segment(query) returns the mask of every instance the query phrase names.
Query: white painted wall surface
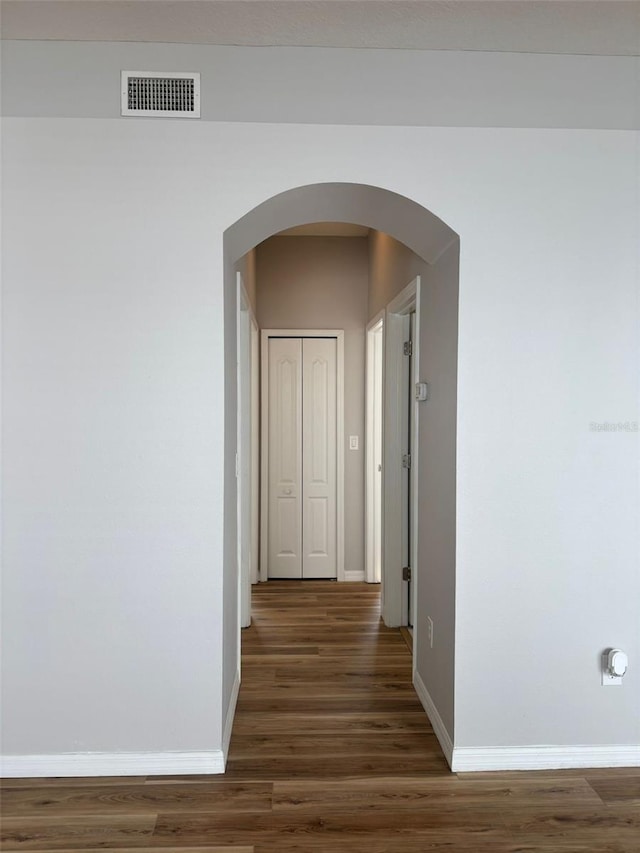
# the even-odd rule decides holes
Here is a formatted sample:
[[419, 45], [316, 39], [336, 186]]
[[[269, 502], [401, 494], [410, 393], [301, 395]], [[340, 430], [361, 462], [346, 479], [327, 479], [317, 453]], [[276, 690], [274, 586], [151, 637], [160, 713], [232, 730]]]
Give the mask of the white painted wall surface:
[[[223, 230], [254, 206], [287, 188], [320, 181], [351, 181], [384, 186], [429, 207], [461, 236], [458, 442], [456, 743], [462, 746], [546, 744], [630, 744], [640, 742], [640, 643], [638, 635], [638, 433], [590, 432], [590, 422], [637, 420], [638, 175], [636, 134], [604, 131], [292, 126], [73, 119], [8, 119], [3, 128], [4, 442], [4, 751], [9, 754], [82, 750], [207, 749], [221, 746], [223, 449]], [[623, 688], [602, 690], [597, 660], [603, 647], [616, 644], [628, 650], [631, 663]], [[567, 668], [550, 664], [561, 646]]]
[[221, 431], [221, 373], [210, 368], [222, 361], [221, 288], [211, 287], [212, 271], [223, 262], [212, 241], [208, 194], [199, 193], [199, 168], [188, 164], [168, 171], [148, 150], [148, 137], [118, 142], [120, 127], [99, 122], [39, 126], [4, 126], [3, 255], [5, 372], [3, 377], [4, 433], [3, 647], [4, 751], [10, 753], [136, 750], [199, 750], [220, 747], [221, 577], [219, 570], [223, 529]]
[[364, 571], [364, 390], [365, 328], [367, 320], [368, 288], [368, 243], [366, 237], [275, 237], [260, 244], [256, 254], [256, 273], [259, 323], [262, 328], [292, 329], [343, 329], [345, 333], [345, 436], [356, 435], [360, 438], [358, 451], [345, 449], [345, 571]]

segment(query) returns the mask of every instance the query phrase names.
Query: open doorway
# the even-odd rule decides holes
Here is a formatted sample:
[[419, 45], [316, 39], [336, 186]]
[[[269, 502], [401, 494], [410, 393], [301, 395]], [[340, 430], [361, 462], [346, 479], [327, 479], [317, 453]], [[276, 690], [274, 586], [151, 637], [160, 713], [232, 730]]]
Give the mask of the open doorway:
[[[375, 542], [381, 543], [380, 576], [383, 588], [384, 622], [389, 626], [414, 623], [413, 683], [447, 753], [453, 727], [455, 580], [455, 499], [455, 429], [455, 357], [457, 337], [457, 235], [433, 215], [408, 200], [371, 186], [331, 184], [289, 191], [249, 213], [225, 234], [226, 270], [235, 270], [243, 255], [288, 228], [315, 220], [357, 222], [378, 238], [369, 241], [368, 260], [376, 275], [369, 275], [366, 311], [360, 330], [363, 381], [359, 393], [363, 421], [354, 428], [346, 421], [344, 448], [346, 460], [361, 458], [360, 501], [365, 504], [365, 431], [364, 356], [368, 323], [385, 308], [383, 369], [384, 375], [383, 456], [380, 491], [382, 496], [380, 533], [367, 544], [367, 555], [375, 552]], [[391, 384], [387, 342], [398, 328], [402, 337], [413, 327], [414, 367]], [[420, 352], [424, 333], [420, 327], [424, 315], [419, 294], [421, 279], [427, 283], [431, 299], [428, 336], [434, 348], [433, 376], [426, 376]], [[418, 424], [412, 393], [418, 379], [431, 379], [444, 407], [436, 396], [433, 413]], [[364, 505], [359, 536], [362, 551], [359, 561], [350, 561], [345, 543], [345, 573], [358, 571], [360, 578], [375, 579], [375, 562], [365, 558]], [[284, 322], [262, 319], [257, 311], [261, 328], [297, 330], [313, 327], [306, 319]], [[398, 424], [396, 432], [406, 444], [392, 451], [399, 459], [399, 471], [387, 445], [393, 432], [386, 422]], [[413, 305], [398, 302], [403, 284], [412, 279], [413, 273]], [[438, 646], [426, 632], [427, 614], [436, 613]], [[233, 611], [228, 602], [233, 596], [233, 583], [225, 583], [225, 621]], [[426, 470], [422, 461], [426, 437], [432, 463]], [[318, 321], [318, 329], [340, 329], [339, 322]], [[236, 391], [227, 381], [226, 411]], [[389, 484], [396, 480], [398, 500], [391, 502]], [[446, 347], [441, 334], [431, 334], [439, 322], [446, 331]], [[345, 495], [345, 517], [357, 503]], [[416, 484], [429, 499], [418, 506]], [[305, 308], [313, 313], [316, 302], [304, 298]], [[289, 307], [296, 304], [296, 293], [282, 302]], [[345, 403], [354, 398], [345, 380]], [[396, 543], [393, 560], [387, 559], [395, 537]], [[402, 569], [411, 569], [411, 577], [403, 581]], [[443, 508], [448, 513], [445, 526], [440, 525]], [[410, 466], [403, 467], [403, 457], [410, 457]], [[234, 659], [239, 662], [239, 637]], [[227, 714], [233, 716], [232, 701]], [[438, 453], [440, 442], [446, 452]], [[439, 387], [441, 376], [446, 388]], [[313, 293], [324, 293], [320, 286]]]

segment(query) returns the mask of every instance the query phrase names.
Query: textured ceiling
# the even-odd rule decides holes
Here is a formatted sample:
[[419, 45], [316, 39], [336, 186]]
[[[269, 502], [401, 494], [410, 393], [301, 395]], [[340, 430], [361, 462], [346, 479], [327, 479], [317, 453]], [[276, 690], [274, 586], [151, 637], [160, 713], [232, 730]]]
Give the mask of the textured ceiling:
[[640, 0], [195, 0], [193, 0], [2, 0], [2, 38], [11, 39], [178, 42], [229, 45], [352, 47], [616, 55], [638, 55], [640, 51]]

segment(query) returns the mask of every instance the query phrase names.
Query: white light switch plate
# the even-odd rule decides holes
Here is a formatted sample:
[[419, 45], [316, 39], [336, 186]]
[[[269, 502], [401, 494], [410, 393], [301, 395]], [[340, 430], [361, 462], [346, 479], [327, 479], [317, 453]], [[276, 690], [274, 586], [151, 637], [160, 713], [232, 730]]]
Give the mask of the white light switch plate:
[[349, 436], [349, 449], [352, 450], [358, 450], [359, 448], [359, 437], [356, 435], [353, 435]]

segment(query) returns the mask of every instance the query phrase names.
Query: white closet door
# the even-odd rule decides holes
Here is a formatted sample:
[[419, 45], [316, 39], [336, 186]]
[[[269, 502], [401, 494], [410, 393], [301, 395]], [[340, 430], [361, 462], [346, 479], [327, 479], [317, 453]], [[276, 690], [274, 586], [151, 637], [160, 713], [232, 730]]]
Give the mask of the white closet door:
[[303, 365], [303, 379], [302, 474], [302, 544], [303, 548], [302, 573], [303, 578], [337, 578], [337, 548], [336, 543], [337, 513], [337, 438], [336, 413], [337, 379], [337, 342], [335, 338], [305, 338], [302, 343]]
[[268, 431], [269, 439], [268, 453], [269, 463], [268, 480], [269, 484], [268, 507], [268, 574], [274, 578], [302, 578], [302, 492], [301, 487], [302, 465], [302, 340], [298, 338], [269, 338], [269, 377]]

